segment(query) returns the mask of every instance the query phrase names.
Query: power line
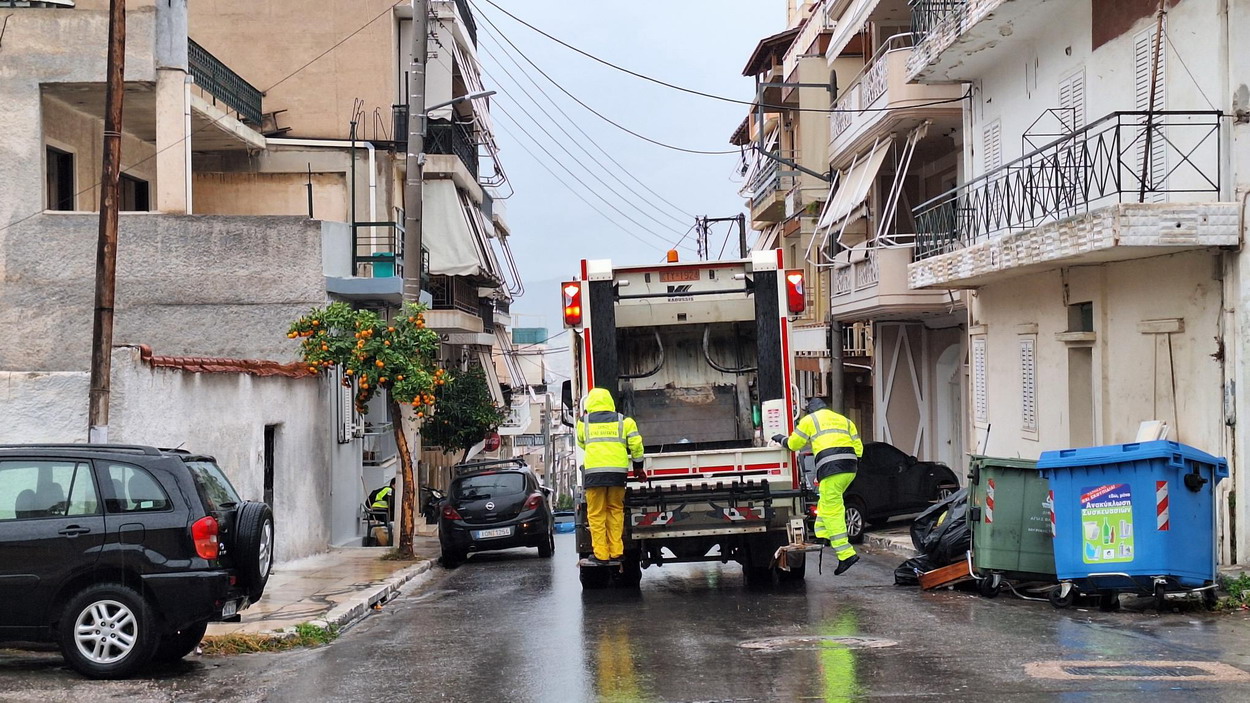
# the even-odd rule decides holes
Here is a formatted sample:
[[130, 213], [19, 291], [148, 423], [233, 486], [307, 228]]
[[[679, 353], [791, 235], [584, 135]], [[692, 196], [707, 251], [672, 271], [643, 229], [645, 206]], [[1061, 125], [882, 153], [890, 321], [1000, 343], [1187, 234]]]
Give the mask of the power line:
[[[265, 89], [259, 92], [263, 94], [270, 91], [295, 75], [301, 72], [336, 48], [352, 38], [381, 18], [392, 11], [398, 5], [405, 4], [406, 0], [399, 0], [375, 16], [367, 22], [313, 58]], [[183, 144], [194, 135], [214, 126], [223, 119], [230, 116], [227, 112], [165, 147], [123, 169], [122, 173], [129, 173], [130, 170], [151, 160], [168, 150]], [[0, 232], [4, 231], [43, 213], [42, 209], [31, 214], [10, 222], [0, 227]], [[98, 181], [75, 193], [75, 198], [94, 189], [102, 184], [102, 181]]]
[[[495, 56], [489, 52], [484, 52], [489, 57], [496, 60], [496, 63], [513, 82], [516, 88], [524, 94], [550, 121], [553, 124], [574, 144], [605, 172], [612, 176], [621, 185], [634, 195], [646, 201], [646, 196], [636, 190], [622, 179], [610, 168], [606, 165], [586, 148], [583, 143], [571, 134], [564, 127], [562, 123], [554, 117], [534, 98], [533, 93], [526, 91], [520, 84], [508, 69], [500, 64]], [[534, 83], [532, 78], [529, 78], [541, 95], [568, 121], [572, 124], [572, 119], [565, 113], [554, 102], [543, 90], [537, 83]], [[674, 220], [684, 222], [685, 218], [680, 218], [653, 205], [658, 212]], [[609, 155], [608, 159], [620, 169], [628, 174], [628, 171], [618, 162]], [[594, 140], [583, 132], [581, 133], [594, 144]], [[648, 188], [647, 190], [663, 200], [663, 198]], [[483, 73], [494, 80], [490, 74], [483, 69]], [[642, 187], [646, 188], [645, 183]], [[633, 178], [637, 181], [639, 179]], [[499, 83], [499, 81], [494, 82]]]
[[[678, 205], [668, 200], [662, 195], [651, 188], [620, 163], [578, 124], [524, 69], [511, 54], [506, 46], [500, 42], [491, 35], [484, 33], [494, 39], [501, 52], [520, 72], [575, 129], [593, 145], [601, 153], [618, 168], [652, 195], [671, 207], [677, 212], [686, 218], [691, 218], [695, 216], [685, 211]], [[483, 51], [491, 58], [495, 58], [494, 54], [483, 47]], [[510, 76], [512, 75], [496, 60], [497, 64]]]
[[483, 0], [499, 11], [520, 24], [562, 46], [603, 65], [643, 80], [682, 92], [725, 102], [773, 110], [801, 112], [840, 113], [884, 112], [902, 109], [912, 109], [962, 101], [968, 98], [967, 94], [958, 98], [953, 98], [912, 105], [902, 108], [827, 109], [794, 107], [761, 103], [731, 98], [684, 87], [623, 67], [601, 58], [568, 43], [519, 18], [501, 7], [492, 0]]
[[739, 153], [739, 150], [698, 150], [681, 147], [665, 143], [651, 138], [632, 130], [613, 120], [590, 106], [570, 92], [544, 71], [526, 55], [484, 14], [479, 11], [479, 15], [492, 29], [495, 33], [512, 47], [529, 64], [558, 89], [582, 107], [613, 126], [633, 136], [658, 146], [681, 152], [700, 155], [722, 155]]

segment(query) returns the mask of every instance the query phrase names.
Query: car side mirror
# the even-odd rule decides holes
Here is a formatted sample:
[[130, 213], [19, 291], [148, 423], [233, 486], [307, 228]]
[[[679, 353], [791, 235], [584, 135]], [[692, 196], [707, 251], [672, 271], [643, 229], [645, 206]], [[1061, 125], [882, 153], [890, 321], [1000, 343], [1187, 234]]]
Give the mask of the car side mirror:
[[561, 385], [561, 423], [565, 426], [570, 427], [574, 427], [573, 416], [573, 401], [571, 384], [571, 380], [564, 380]]

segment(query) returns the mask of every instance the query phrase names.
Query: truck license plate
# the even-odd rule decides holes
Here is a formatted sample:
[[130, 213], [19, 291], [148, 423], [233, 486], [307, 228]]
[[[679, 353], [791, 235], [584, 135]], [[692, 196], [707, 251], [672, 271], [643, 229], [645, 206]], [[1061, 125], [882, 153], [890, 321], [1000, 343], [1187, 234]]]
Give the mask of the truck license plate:
[[512, 534], [512, 527], [502, 527], [504, 528], [499, 528], [475, 531], [473, 535], [475, 539], [489, 539], [493, 538], [506, 537]]
[[238, 610], [238, 601], [234, 600], [229, 600], [223, 606], [221, 616], [223, 618], [230, 618], [237, 614]]
[[674, 270], [668, 271], [662, 270], [660, 273], [660, 282], [690, 281], [700, 281], [699, 270], [695, 269], [687, 269], [685, 270]]

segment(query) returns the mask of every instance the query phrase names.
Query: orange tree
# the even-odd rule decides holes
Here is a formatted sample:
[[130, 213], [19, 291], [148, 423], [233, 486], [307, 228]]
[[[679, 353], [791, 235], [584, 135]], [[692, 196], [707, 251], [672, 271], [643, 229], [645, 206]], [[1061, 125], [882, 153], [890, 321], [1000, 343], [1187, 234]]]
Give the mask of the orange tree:
[[356, 412], [364, 414], [366, 405], [379, 390], [385, 390], [401, 467], [402, 495], [398, 549], [401, 554], [412, 557], [416, 494], [411, 455], [402, 426], [401, 404], [412, 405], [418, 419], [429, 416], [434, 410], [436, 390], [448, 382], [446, 371], [436, 367], [440, 340], [436, 332], [425, 327], [422, 305], [406, 304], [394, 319], [387, 321], [372, 311], [355, 309], [340, 301], [324, 308], [315, 308], [291, 324], [287, 337], [302, 340], [300, 352], [311, 373], [327, 372], [337, 367], [343, 368], [343, 385], [353, 389]]

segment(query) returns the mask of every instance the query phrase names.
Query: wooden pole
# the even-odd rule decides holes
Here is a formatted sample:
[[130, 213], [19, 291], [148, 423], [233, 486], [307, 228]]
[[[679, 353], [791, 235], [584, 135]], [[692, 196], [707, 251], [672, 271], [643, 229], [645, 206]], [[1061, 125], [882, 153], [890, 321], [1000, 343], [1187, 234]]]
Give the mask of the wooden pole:
[[1152, 58], [1151, 75], [1147, 109], [1146, 130], [1139, 196], [1139, 203], [1144, 202], [1146, 192], [1150, 177], [1150, 168], [1152, 160], [1152, 149], [1154, 126], [1154, 109], [1157, 93], [1157, 85], [1166, 10], [1166, 0], [1159, 0]]
[[97, 251], [95, 296], [90, 381], [88, 442], [107, 443], [108, 436], [111, 353], [113, 331], [120, 180], [121, 134], [123, 123], [125, 36], [125, 0], [110, 0], [102, 174]]

